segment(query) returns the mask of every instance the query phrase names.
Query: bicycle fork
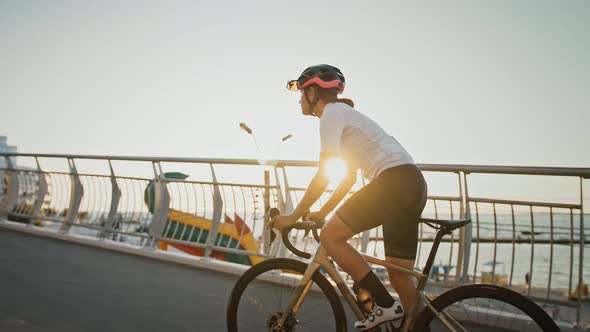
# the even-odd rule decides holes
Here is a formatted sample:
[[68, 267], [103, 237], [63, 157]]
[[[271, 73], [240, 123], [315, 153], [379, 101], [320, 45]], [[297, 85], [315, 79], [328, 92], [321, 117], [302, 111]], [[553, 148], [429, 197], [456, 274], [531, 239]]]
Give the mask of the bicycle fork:
[[291, 314], [295, 316], [299, 309], [305, 298], [309, 292], [313, 284], [312, 277], [317, 270], [322, 266], [314, 261], [311, 262], [304, 273], [301, 280], [299, 284], [296, 288], [287, 307], [280, 317], [277, 320], [274, 326], [278, 331], [281, 331], [285, 325], [286, 320], [290, 317]]

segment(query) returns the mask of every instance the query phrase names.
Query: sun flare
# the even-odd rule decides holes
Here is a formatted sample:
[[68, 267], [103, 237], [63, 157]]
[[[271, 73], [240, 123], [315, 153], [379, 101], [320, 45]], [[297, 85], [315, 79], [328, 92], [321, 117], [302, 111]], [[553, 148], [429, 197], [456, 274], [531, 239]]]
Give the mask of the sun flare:
[[325, 161], [325, 174], [330, 180], [335, 182], [339, 182], [346, 176], [347, 172], [347, 165], [342, 159], [338, 158], [331, 158]]

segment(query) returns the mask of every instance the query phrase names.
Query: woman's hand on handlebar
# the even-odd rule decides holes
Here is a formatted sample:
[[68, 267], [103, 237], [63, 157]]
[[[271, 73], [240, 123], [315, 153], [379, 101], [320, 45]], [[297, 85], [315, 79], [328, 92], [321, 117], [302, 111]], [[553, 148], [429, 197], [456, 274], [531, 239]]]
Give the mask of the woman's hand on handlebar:
[[314, 212], [310, 212], [305, 216], [305, 220], [320, 222], [324, 222], [326, 217], [326, 214], [325, 214], [320, 211], [316, 211]]
[[273, 217], [269, 223], [267, 225], [267, 229], [272, 229], [274, 228], [282, 232], [285, 228], [292, 226], [297, 222], [297, 219], [290, 215], [278, 215], [274, 217]]

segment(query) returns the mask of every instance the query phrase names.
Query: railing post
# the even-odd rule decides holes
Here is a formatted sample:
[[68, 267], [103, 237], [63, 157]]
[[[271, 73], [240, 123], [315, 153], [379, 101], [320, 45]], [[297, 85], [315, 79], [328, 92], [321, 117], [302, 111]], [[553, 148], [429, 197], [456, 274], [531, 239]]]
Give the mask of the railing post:
[[264, 173], [264, 183], [265, 187], [263, 193], [264, 216], [263, 219], [262, 243], [263, 253], [268, 254], [270, 249], [268, 242], [270, 238], [270, 230], [265, 229], [270, 219], [269, 211], [270, 209], [270, 170], [265, 166]]
[[583, 185], [584, 177], [580, 177], [580, 206], [581, 210], [580, 217], [580, 231], [579, 240], [580, 244], [579, 246], [580, 250], [579, 257], [578, 287], [577, 302], [576, 324], [580, 326], [581, 313], [582, 307], [583, 270], [584, 254], [585, 245], [584, 222], [584, 208], [583, 189]]
[[150, 240], [147, 245], [147, 248], [152, 249], [157, 248], [158, 240], [163, 236], [163, 232], [168, 219], [168, 215], [170, 199], [166, 181], [159, 162], [153, 162], [154, 173], [155, 175], [153, 182], [154, 192], [154, 197], [153, 220], [150, 229]]
[[360, 251], [366, 254], [367, 254], [367, 251], [368, 245], [370, 241], [370, 231], [372, 230], [368, 230], [364, 232], [363, 232], [361, 236], [361, 246]]
[[[285, 212], [281, 211], [282, 214], [289, 214], [293, 212], [294, 208], [291, 195], [286, 171], [285, 167], [282, 167], [283, 176], [285, 191], [285, 201], [284, 211]], [[279, 257], [286, 257], [287, 255], [287, 250], [286, 246], [282, 245], [282, 240], [277, 242], [281, 243], [281, 247], [280, 245], [277, 253]]]
[[290, 193], [290, 189], [289, 185], [286, 171], [284, 167], [283, 168], [282, 167], [285, 190], [285, 212], [281, 212], [284, 214], [290, 214], [294, 209], [292, 198]]
[[71, 189], [70, 197], [70, 201], [65, 221], [61, 228], [61, 232], [67, 232], [71, 227], [76, 220], [81, 201], [84, 194], [84, 189], [81, 183], [77, 170], [75, 166], [74, 159], [68, 157], [68, 163], [70, 167]]
[[277, 194], [278, 208], [281, 212], [281, 214], [285, 213], [286, 207], [285, 197], [284, 197], [283, 192], [281, 184], [278, 173], [280, 168], [276, 167], [274, 168], [275, 180], [277, 187]]
[[111, 160], [108, 160], [110, 171], [111, 176], [110, 177], [112, 191], [111, 192], [111, 202], [109, 212], [106, 220], [103, 226], [103, 230], [98, 238], [103, 239], [114, 231], [114, 227], [117, 216], [118, 207], [121, 195], [121, 191], [118, 185], [117, 181], [112, 165]]
[[[462, 275], [463, 271], [463, 256], [465, 248], [465, 227], [462, 227], [459, 231], [459, 239], [458, 243], [459, 245], [459, 250], [457, 250], [457, 267], [455, 270], [455, 283], [460, 283], [463, 279]], [[465, 202], [465, 197], [463, 194], [463, 172], [460, 171], [456, 173], [458, 177], [459, 181], [459, 218], [463, 218], [464, 214]], [[452, 242], [451, 243], [451, 250], [453, 249]]]
[[211, 255], [218, 233], [219, 226], [221, 221], [223, 206], [223, 202], [219, 188], [218, 182], [216, 176], [214, 169], [213, 164], [210, 164], [211, 171], [214, 190], [213, 203], [213, 213], [212, 226], [207, 238], [206, 242], [206, 246], [205, 253], [203, 257], [206, 261], [207, 260], [211, 259]]
[[[38, 177], [38, 186], [36, 195], [36, 199], [33, 207], [32, 216], [39, 218], [36, 220], [40, 220], [41, 214], [41, 209], [44, 202], [44, 198], [48, 192], [48, 188], [47, 181], [45, 177], [45, 173], [41, 170], [40, 164], [37, 157], [34, 157], [37, 165]], [[31, 217], [30, 225], [34, 225], [35, 219]]]
[[[470, 253], [472, 238], [472, 230], [473, 224], [470, 223], [460, 229], [460, 254], [462, 254], [462, 264], [457, 266], [457, 277], [460, 277], [460, 284], [465, 284], [469, 282], [469, 277], [468, 273], [470, 258]], [[460, 215], [462, 219], [470, 219], [471, 217], [469, 200], [467, 176], [469, 174], [465, 172], [461, 172], [464, 189], [464, 194], [461, 200], [462, 207]], [[463, 271], [458, 271], [460, 266]]]
[[0, 211], [0, 218], [2, 219], [7, 218], [9, 214], [13, 211], [17, 203], [19, 186], [17, 173], [10, 157], [6, 156], [5, 157], [7, 167], [6, 178], [6, 192]]
[[[282, 214], [290, 213], [292, 210], [292, 205], [290, 211], [287, 207], [286, 197], [288, 196], [287, 185], [285, 183], [285, 195], [283, 195], [283, 190], [279, 176], [278, 172], [280, 168], [275, 166], [274, 171], [275, 176], [275, 180], [277, 187], [277, 194], [278, 208]], [[281, 239], [275, 239], [270, 248], [269, 251], [270, 256], [275, 257], [279, 257], [285, 254], [286, 250], [283, 245]], [[286, 179], [285, 175], [282, 179]]]
[[[465, 246], [464, 239], [465, 241], [465, 232], [463, 227], [459, 231], [459, 236], [457, 257], [455, 278], [455, 282], [458, 283], [462, 280], [461, 274], [463, 270], [462, 268], [463, 262], [463, 258]], [[464, 191], [463, 184], [463, 180], [462, 175], [464, 174], [460, 171], [456, 173], [458, 175], [459, 197], [459, 202], [460, 206], [459, 211], [459, 218], [463, 218], [464, 214], [464, 197], [463, 193]]]

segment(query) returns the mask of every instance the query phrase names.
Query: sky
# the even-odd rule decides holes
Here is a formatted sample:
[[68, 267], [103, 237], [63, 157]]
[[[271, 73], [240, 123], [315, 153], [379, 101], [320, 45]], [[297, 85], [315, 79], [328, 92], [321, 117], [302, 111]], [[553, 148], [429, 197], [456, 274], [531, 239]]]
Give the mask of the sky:
[[[395, 1], [68, 1], [0, 1], [0, 132], [23, 153], [233, 158], [270, 158], [316, 160], [319, 154], [319, 121], [300, 114], [299, 94], [285, 90], [286, 80], [296, 78], [306, 66], [327, 62], [342, 69], [348, 83], [343, 96], [354, 99], [357, 109], [374, 119], [409, 151], [417, 163], [581, 167], [589, 167], [590, 78], [590, 1], [425, 1], [418, 3]], [[253, 130], [262, 153], [258, 153], [252, 139], [238, 128], [242, 121]], [[294, 137], [280, 146], [278, 153], [271, 153], [287, 133]]]

